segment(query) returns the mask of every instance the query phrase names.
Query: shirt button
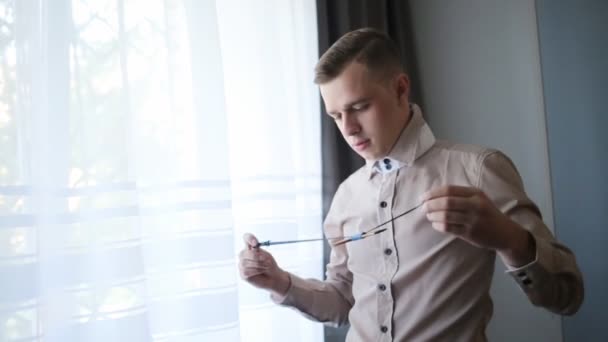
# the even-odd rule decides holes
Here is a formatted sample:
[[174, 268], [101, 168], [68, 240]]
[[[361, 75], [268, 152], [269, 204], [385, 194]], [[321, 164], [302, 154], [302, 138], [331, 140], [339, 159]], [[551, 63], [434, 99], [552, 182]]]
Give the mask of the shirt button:
[[382, 208], [386, 208], [387, 207], [387, 203], [384, 201], [383, 200], [380, 204], [380, 205]]
[[381, 325], [380, 330], [382, 333], [385, 333], [389, 330], [388, 329], [386, 326], [382, 326]]
[[386, 158], [382, 161], [386, 164], [390, 164], [390, 159]]
[[378, 287], [378, 288], [380, 291], [384, 291], [386, 290], [386, 286], [384, 284], [380, 284]]
[[524, 278], [526, 279], [523, 279], [522, 283], [525, 285], [529, 285], [532, 284], [532, 280], [528, 278]]
[[390, 248], [386, 248], [384, 251], [384, 254], [387, 255], [387, 256], [392, 254], [392, 250]]
[[389, 170], [392, 168], [392, 165], [389, 163], [390, 164], [386, 164], [385, 167], [388, 171]]

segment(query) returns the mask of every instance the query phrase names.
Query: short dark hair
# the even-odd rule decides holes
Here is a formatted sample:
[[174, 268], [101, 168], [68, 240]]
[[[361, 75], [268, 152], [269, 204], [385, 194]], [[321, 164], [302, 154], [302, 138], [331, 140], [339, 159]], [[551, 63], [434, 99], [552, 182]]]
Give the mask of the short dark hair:
[[373, 28], [362, 28], [350, 32], [344, 35], [333, 44], [320, 58], [315, 67], [315, 75], [314, 82], [317, 84], [324, 84], [334, 79], [353, 61], [358, 62], [366, 66], [371, 72], [381, 72], [383, 76], [387, 73], [392, 72], [403, 71], [399, 50], [394, 41], [387, 35], [381, 31]]

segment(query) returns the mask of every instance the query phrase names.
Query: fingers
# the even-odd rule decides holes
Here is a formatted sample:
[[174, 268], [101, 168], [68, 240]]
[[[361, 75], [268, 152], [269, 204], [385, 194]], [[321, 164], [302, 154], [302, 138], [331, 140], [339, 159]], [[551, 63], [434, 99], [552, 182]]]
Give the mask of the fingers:
[[445, 233], [450, 233], [458, 236], [464, 233], [466, 230], [464, 225], [455, 224], [451, 224], [443, 222], [432, 222], [432, 227], [436, 230]]
[[420, 199], [423, 202], [436, 198], [441, 197], [469, 197], [475, 195], [480, 191], [477, 188], [451, 185], [446, 186], [438, 187], [428, 191], [423, 194]]
[[265, 274], [267, 270], [256, 268], [245, 268], [240, 270], [240, 274], [242, 279], [246, 280], [251, 278], [257, 276]]
[[271, 254], [263, 250], [257, 249], [244, 249], [239, 254], [239, 261], [242, 262], [246, 260], [262, 264], [269, 265], [274, 261], [274, 259]]
[[478, 201], [473, 197], [457, 197], [451, 196], [449, 197], [438, 197], [430, 199], [425, 202], [424, 207], [427, 213], [430, 213], [440, 211], [461, 211], [459, 212], [475, 211], [478, 207]]
[[455, 211], [436, 211], [434, 212], [430, 212], [426, 215], [428, 220], [432, 223], [443, 223], [457, 225], [467, 225], [472, 223], [472, 218], [468, 215], [461, 212]]
[[246, 280], [252, 277], [263, 274], [269, 271], [271, 267], [270, 261], [268, 257], [262, 253], [261, 253], [256, 250], [243, 250], [239, 256], [239, 270], [242, 278]]
[[245, 233], [243, 236], [243, 241], [244, 239], [245, 244], [249, 249], [254, 248], [258, 245], [258, 240], [253, 234], [249, 233]]
[[268, 272], [270, 268], [266, 261], [262, 260], [256, 260], [245, 258], [241, 258], [239, 261], [239, 270], [242, 278], [245, 279]]
[[264, 261], [259, 261], [248, 259], [243, 259], [240, 263], [240, 267], [245, 268], [254, 268], [262, 270], [266, 270], [270, 269], [270, 266], [268, 262]]
[[428, 198], [424, 204], [427, 219], [431, 222], [433, 228], [437, 231], [459, 235], [466, 231], [466, 227], [470, 227], [474, 223], [476, 216], [476, 210], [478, 207], [478, 203], [473, 195], [477, 194], [477, 189], [453, 186], [448, 186], [429, 191], [424, 195]]
[[256, 276], [271, 273], [275, 266], [274, 259], [271, 254], [261, 249], [251, 247], [251, 244], [256, 243], [255, 237], [251, 236], [255, 239], [249, 239], [245, 238], [248, 243], [247, 249], [243, 249], [239, 254], [239, 270], [242, 279], [247, 280]]
[[[443, 198], [432, 200], [428, 202], [430, 208], [427, 208], [426, 218], [432, 223], [433, 228], [441, 232], [450, 233], [458, 235], [464, 234], [467, 230], [467, 227], [470, 227], [474, 225], [477, 219], [475, 212], [471, 210], [464, 210], [469, 206], [465, 203], [461, 203], [448, 205], [448, 199], [454, 199], [452, 198], [443, 197]], [[462, 210], [448, 210], [453, 208], [458, 208]], [[459, 200], [461, 201], [468, 202], [468, 200]]]

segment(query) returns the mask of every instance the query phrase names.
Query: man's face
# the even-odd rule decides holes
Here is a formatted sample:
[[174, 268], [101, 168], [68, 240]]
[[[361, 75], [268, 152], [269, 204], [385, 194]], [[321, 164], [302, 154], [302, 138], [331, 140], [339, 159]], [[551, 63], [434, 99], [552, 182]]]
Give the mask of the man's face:
[[364, 65], [354, 62], [345, 68], [338, 77], [320, 86], [320, 91], [328, 114], [332, 117], [347, 143], [361, 156], [367, 160], [376, 160], [388, 154], [392, 148], [407, 120], [409, 104], [407, 98], [409, 90], [409, 82], [404, 74], [392, 80], [380, 80], [378, 76], [374, 78]]

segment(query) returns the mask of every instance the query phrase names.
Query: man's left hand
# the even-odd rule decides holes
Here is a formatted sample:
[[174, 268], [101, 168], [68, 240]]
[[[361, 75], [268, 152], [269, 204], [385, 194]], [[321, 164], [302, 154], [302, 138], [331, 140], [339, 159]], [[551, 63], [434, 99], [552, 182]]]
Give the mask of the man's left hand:
[[531, 262], [534, 258], [534, 250], [533, 239], [530, 233], [513, 221], [499, 210], [489, 198], [481, 190], [472, 187], [452, 186], [445, 186], [430, 190], [422, 196], [423, 205], [427, 218], [432, 224], [433, 228], [439, 231], [452, 234], [478, 247], [492, 249], [498, 252], [507, 263], [513, 266], [519, 266]]

